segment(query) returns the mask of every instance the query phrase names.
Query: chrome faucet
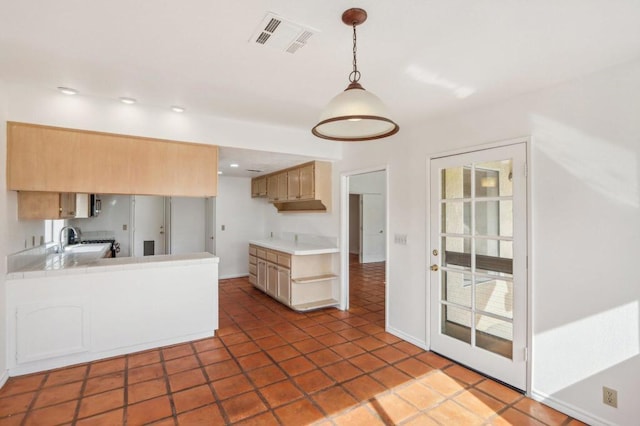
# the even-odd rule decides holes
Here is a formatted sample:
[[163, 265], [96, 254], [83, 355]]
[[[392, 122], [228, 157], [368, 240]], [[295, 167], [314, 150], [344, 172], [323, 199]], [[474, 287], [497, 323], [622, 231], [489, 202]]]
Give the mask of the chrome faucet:
[[60, 229], [59, 240], [59, 252], [62, 253], [64, 252], [64, 248], [65, 242], [63, 239], [63, 235], [65, 230], [72, 230], [74, 233], [75, 237], [74, 237], [76, 240], [79, 239], [79, 234], [76, 228], [72, 226], [68, 225], [65, 226]]

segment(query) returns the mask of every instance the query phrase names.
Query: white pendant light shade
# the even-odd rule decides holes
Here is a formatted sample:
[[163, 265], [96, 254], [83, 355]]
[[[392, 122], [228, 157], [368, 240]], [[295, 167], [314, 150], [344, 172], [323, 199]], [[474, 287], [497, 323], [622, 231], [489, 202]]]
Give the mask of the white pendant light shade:
[[356, 27], [366, 21], [367, 15], [365, 10], [358, 8], [352, 8], [345, 11], [342, 16], [342, 22], [353, 27], [353, 70], [349, 75], [350, 83], [346, 90], [334, 97], [329, 103], [321, 115], [319, 123], [313, 127], [312, 132], [316, 137], [338, 141], [364, 141], [378, 139], [390, 136], [399, 131], [399, 126], [393, 121], [387, 117], [387, 111], [385, 106], [379, 98], [371, 92], [367, 92], [358, 82], [361, 74], [357, 67], [357, 43]]
[[397, 133], [399, 129], [398, 125], [387, 117], [387, 109], [380, 99], [374, 94], [363, 89], [358, 83], [350, 85], [347, 89], [336, 96], [330, 101], [320, 117], [320, 122], [311, 130], [314, 135], [321, 138], [340, 141], [362, 141], [383, 138]]

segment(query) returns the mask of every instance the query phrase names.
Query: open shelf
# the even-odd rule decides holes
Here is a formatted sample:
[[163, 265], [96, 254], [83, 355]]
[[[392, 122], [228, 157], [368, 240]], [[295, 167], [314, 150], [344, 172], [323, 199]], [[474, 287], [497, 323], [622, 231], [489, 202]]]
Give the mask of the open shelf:
[[323, 275], [310, 276], [291, 279], [293, 280], [291, 281], [297, 284], [305, 284], [310, 283], [331, 280], [339, 277], [335, 274], [321, 274]]
[[306, 303], [291, 306], [293, 309], [299, 311], [305, 311], [338, 305], [339, 303], [336, 299], [326, 299], [323, 300]]

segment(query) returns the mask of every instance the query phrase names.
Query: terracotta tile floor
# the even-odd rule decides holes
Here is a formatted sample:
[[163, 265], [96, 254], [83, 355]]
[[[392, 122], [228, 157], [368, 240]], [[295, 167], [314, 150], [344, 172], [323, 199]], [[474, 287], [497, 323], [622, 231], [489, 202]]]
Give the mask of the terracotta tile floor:
[[384, 424], [435, 425], [489, 424], [494, 425], [573, 425], [579, 422], [439, 356], [409, 344], [384, 331], [384, 263], [364, 265], [351, 264], [351, 308], [349, 312], [328, 309], [302, 314], [292, 311], [253, 288], [245, 278], [220, 281], [220, 328], [216, 337], [42, 373], [11, 378], [0, 391], [0, 425], [117, 425], [121, 424], [192, 425], [250, 424], [257, 425], [301, 425], [313, 423], [332, 425]]

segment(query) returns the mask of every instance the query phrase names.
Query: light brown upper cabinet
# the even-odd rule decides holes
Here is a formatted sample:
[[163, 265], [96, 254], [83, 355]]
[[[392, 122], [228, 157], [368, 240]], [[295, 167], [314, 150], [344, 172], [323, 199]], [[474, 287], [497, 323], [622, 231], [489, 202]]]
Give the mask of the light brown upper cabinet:
[[274, 204], [279, 212], [300, 212], [304, 211], [315, 212], [328, 212], [331, 207], [331, 163], [318, 161], [308, 163], [275, 172], [266, 176], [268, 201]]
[[153, 195], [206, 197], [217, 195], [217, 180], [218, 150], [217, 146], [163, 140], [11, 122], [7, 122], [7, 186], [8, 190], [86, 193]]
[[72, 193], [39, 192], [31, 191], [20, 191], [18, 194], [18, 218], [22, 220], [27, 219], [57, 219], [74, 218], [76, 211], [76, 194]]
[[315, 196], [315, 163], [310, 163], [291, 170], [287, 171], [288, 183], [288, 200], [312, 200]]
[[265, 175], [260, 177], [252, 178], [252, 198], [259, 197], [267, 197], [267, 179]]
[[267, 176], [267, 196], [270, 202], [274, 202], [283, 201], [287, 199], [287, 172], [281, 172]]

